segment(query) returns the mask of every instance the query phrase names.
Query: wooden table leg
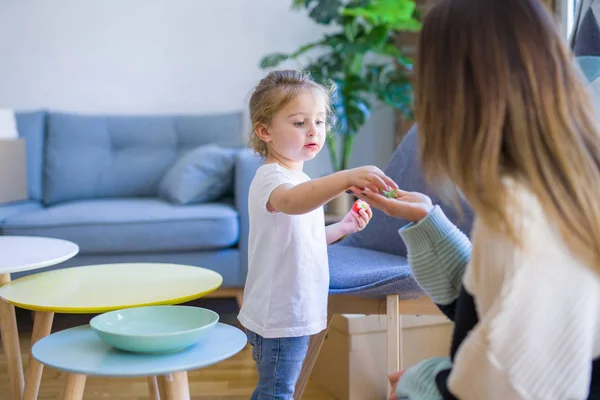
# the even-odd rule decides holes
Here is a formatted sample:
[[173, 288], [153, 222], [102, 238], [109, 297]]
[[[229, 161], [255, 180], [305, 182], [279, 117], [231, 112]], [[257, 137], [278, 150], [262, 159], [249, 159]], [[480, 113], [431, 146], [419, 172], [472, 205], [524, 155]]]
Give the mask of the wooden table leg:
[[159, 387], [157, 379], [157, 377], [153, 376], [147, 378], [148, 387], [149, 391], [149, 395], [151, 400], [161, 400], [161, 396]]
[[160, 382], [159, 385], [164, 386], [165, 392], [165, 396], [164, 400], [190, 400], [190, 396], [188, 379], [187, 372], [178, 372], [159, 377]]
[[387, 376], [384, 378], [389, 392], [392, 388], [387, 377], [391, 373], [399, 371], [403, 369], [402, 326], [402, 321], [399, 307], [400, 301], [398, 295], [387, 295], [387, 305], [386, 309], [387, 313]]
[[[43, 369], [43, 365], [40, 363], [32, 356], [30, 351], [29, 361], [25, 377], [25, 385], [23, 397], [24, 400], [37, 400]], [[43, 312], [37, 311], [35, 314], [33, 331], [32, 335], [31, 344], [32, 347], [39, 340], [49, 335], [51, 331], [54, 314], [53, 312]]]
[[162, 376], [158, 376], [157, 379], [158, 386], [160, 398], [161, 400], [165, 400], [167, 397], [167, 386], [166, 377]]
[[[0, 331], [5, 357], [6, 355], [9, 383], [10, 393], [12, 400], [21, 400], [24, 387], [24, 378], [23, 369], [15, 310], [13, 305], [0, 300]], [[0, 277], [0, 286], [5, 284], [11, 281], [10, 274], [2, 274]]]
[[327, 325], [326, 329], [317, 334], [316, 334], [311, 337], [306, 357], [303, 364], [300, 375], [295, 387], [294, 400], [298, 400], [302, 398], [305, 389], [311, 374], [313, 368], [317, 360], [321, 348], [325, 340], [334, 315], [330, 313], [327, 318]]
[[86, 380], [86, 375], [74, 374], [69, 374], [65, 391], [64, 396], [64, 400], [79, 400], [83, 399], [84, 392]]

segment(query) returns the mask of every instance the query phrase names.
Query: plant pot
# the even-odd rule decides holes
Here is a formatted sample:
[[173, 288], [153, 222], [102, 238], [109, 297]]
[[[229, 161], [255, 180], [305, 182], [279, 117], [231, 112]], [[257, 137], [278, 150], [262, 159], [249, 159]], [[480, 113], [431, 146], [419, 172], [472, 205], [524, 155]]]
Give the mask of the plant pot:
[[326, 208], [326, 213], [333, 215], [342, 216], [346, 215], [351, 208], [353, 203], [354, 199], [353, 195], [347, 193], [343, 193], [329, 202], [328, 201]]

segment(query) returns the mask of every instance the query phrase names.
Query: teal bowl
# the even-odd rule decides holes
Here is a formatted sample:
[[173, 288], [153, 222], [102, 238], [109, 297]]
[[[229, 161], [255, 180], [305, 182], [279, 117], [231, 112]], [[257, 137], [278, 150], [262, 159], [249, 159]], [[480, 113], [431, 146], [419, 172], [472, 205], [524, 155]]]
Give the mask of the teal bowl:
[[180, 351], [192, 346], [201, 340], [203, 336], [220, 321], [218, 314], [213, 311], [203, 308], [187, 306], [149, 306], [124, 309], [105, 313], [91, 319], [90, 326], [103, 341], [114, 348], [126, 351], [140, 353], [160, 353]]

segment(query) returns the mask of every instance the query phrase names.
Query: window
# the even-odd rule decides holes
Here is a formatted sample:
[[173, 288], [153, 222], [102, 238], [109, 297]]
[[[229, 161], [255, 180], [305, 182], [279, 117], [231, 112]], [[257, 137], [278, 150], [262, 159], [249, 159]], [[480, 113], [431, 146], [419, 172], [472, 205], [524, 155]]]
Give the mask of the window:
[[573, 30], [575, 24], [575, 20], [577, 12], [577, 5], [579, 0], [561, 0], [562, 4], [564, 8], [561, 10], [562, 18], [562, 22], [566, 29], [566, 36], [569, 38]]

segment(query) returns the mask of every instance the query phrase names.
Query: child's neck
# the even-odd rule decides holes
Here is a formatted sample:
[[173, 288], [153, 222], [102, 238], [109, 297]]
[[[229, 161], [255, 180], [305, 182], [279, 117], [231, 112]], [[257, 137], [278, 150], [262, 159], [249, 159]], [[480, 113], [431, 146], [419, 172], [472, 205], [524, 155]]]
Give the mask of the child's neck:
[[281, 166], [289, 170], [303, 172], [303, 166], [304, 162], [302, 161], [299, 162], [286, 159], [277, 155], [269, 154], [266, 158], [265, 163], [276, 163]]

